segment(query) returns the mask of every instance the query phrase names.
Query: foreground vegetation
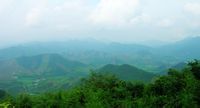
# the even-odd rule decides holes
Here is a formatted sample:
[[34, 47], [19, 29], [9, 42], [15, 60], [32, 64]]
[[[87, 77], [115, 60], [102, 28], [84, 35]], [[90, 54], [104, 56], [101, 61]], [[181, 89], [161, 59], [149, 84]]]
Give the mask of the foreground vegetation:
[[121, 80], [116, 77], [112, 75], [106, 75], [93, 73], [87, 78], [82, 80], [81, 84], [77, 87], [67, 91], [62, 91], [51, 93], [47, 93], [38, 95], [22, 94], [14, 98], [2, 91], [0, 92], [0, 96], [2, 105], [7, 105], [14, 106], [17, 108], [163, 108], [161, 107], [168, 108], [196, 108], [200, 107], [200, 64], [198, 61], [194, 61], [189, 63], [187, 67], [180, 71], [172, 69], [169, 70], [168, 75], [159, 77], [155, 79], [151, 83], [147, 84], [131, 82]]

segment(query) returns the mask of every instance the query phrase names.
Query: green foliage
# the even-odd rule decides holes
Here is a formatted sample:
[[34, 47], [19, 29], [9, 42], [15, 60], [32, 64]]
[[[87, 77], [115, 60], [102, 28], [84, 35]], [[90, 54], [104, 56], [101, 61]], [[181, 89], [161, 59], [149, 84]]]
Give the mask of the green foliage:
[[5, 91], [0, 89], [0, 99], [2, 99], [6, 96], [6, 92]]
[[196, 78], [199, 80], [200, 80], [200, 64], [198, 60], [194, 60], [194, 61], [189, 63], [189, 66], [191, 66], [191, 71], [195, 77]]
[[21, 94], [21, 95], [17, 97], [16, 102], [15, 104], [17, 108], [32, 108], [33, 104], [34, 105], [33, 101], [30, 96], [31, 95], [25, 94]]
[[169, 70], [168, 75], [159, 77], [152, 83], [148, 84], [139, 83], [124, 81], [111, 74], [91, 73], [89, 77], [82, 80], [82, 82], [79, 86], [67, 91], [63, 91], [51, 93], [47, 93], [38, 95], [33, 95], [23, 94], [17, 97], [6, 101], [17, 108], [200, 108], [200, 82], [197, 76], [198, 70], [200, 69], [198, 61], [189, 63], [189, 67], [179, 71], [172, 69]]

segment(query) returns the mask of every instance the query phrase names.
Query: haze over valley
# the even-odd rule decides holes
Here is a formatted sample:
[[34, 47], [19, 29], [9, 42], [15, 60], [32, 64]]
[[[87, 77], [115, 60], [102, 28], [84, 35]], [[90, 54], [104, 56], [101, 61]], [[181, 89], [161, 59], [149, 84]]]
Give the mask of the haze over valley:
[[200, 2], [197, 0], [176, 0], [161, 1], [159, 0], [64, 0], [28, 0], [24, 1], [6, 0], [0, 0], [0, 108], [14, 107], [19, 108], [166, 108], [196, 108], [200, 107], [200, 26]]

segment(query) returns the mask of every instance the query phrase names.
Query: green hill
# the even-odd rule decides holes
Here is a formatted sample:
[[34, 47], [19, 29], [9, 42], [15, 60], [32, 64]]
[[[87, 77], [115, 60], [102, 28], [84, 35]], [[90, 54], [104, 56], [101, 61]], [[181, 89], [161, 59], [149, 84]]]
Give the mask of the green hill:
[[66, 59], [61, 56], [57, 54], [45, 54], [36, 56], [28, 57], [21, 57], [17, 59], [16, 60], [19, 66], [23, 67], [22, 68], [27, 70], [33, 72], [33, 74], [38, 73], [36, 74], [45, 75], [55, 75], [53, 76], [60, 75], [67, 75], [74, 76], [71, 74], [76, 74], [74, 73], [78, 71], [78, 69], [86, 67], [87, 65], [84, 64], [79, 62], [73, 61]]
[[[106, 74], [96, 73], [92, 73], [89, 77], [82, 80], [79, 85], [69, 90], [65, 90], [57, 92], [57, 91], [39, 94], [34, 95], [25, 93], [14, 97], [10, 96], [5, 96], [5, 92], [0, 90], [0, 103], [6, 104], [10, 104], [10, 107], [23, 108], [200, 108], [200, 62], [196, 60], [191, 62], [190, 62], [184, 70], [177, 70], [173, 69], [169, 70], [167, 75], [157, 77], [153, 82], [144, 84], [144, 83], [125, 81], [120, 79], [115, 76]], [[109, 68], [114, 66], [119, 68], [121, 66], [111, 65], [107, 65]], [[126, 65], [121, 67], [131, 67]]]
[[147, 82], [145, 81], [150, 81], [152, 78], [156, 76], [156, 75], [145, 71], [137, 68], [133, 66], [126, 64], [120, 65], [116, 65], [108, 64], [110, 65], [105, 65], [105, 66], [97, 70], [98, 72], [105, 73], [113, 74], [120, 78], [124, 80], [132, 80], [143, 81]]
[[88, 66], [82, 63], [74, 61], [69, 60], [57, 54], [44, 54], [35, 56], [27, 57], [29, 56], [23, 57], [19, 57], [19, 58], [0, 61], [0, 75], [1, 73], [0, 80], [0, 88], [3, 88], [9, 91], [13, 92], [13, 88], [14, 89], [18, 92], [22, 91], [22, 92], [26, 91], [35, 92], [49, 91], [50, 90], [62, 88], [67, 88], [71, 86], [72, 85], [81, 78], [87, 75], [89, 70]]
[[76, 72], [80, 71], [81, 69], [86, 67], [88, 66], [84, 64], [79, 62], [68, 60], [57, 54], [43, 54], [41, 55], [34, 56], [28, 57], [29, 56], [19, 58], [2, 61], [0, 63], [0, 67], [1, 79], [6, 78], [7, 79], [13, 75], [16, 76], [25, 75], [29, 76], [30, 75], [35, 75], [39, 76], [46, 75], [51, 76], [64, 75], [75, 76]]

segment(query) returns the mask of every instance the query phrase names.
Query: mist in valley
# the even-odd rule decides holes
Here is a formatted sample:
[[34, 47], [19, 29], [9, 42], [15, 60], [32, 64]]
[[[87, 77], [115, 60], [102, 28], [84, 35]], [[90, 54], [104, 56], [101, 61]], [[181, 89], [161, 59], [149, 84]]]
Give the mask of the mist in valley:
[[162, 107], [179, 108], [199, 108], [200, 87], [199, 83], [200, 75], [200, 30], [200, 2], [197, 0], [186, 0], [178, 1], [170, 0], [166, 1], [154, 0], [74, 0], [28, 0], [24, 1], [6, 0], [0, 0], [0, 107], [8, 108], [5, 106], [20, 108], [120, 108], [158, 108]]

